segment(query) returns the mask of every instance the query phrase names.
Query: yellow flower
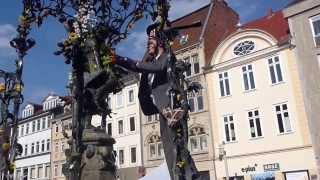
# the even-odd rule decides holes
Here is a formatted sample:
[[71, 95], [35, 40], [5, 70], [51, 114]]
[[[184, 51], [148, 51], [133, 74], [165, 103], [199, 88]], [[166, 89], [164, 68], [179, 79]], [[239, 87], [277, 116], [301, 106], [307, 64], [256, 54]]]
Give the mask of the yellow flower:
[[5, 92], [6, 88], [5, 89], [5, 84], [1, 83], [0, 86], [0, 93], [1, 93]]
[[71, 32], [70, 34], [69, 32], [69, 38], [71, 41], [72, 42], [76, 41], [76, 39], [77, 41], [79, 37], [75, 32]]
[[16, 90], [14, 91], [21, 92], [22, 92], [23, 88], [22, 84], [15, 84], [14, 88]]
[[183, 168], [185, 164], [185, 162], [183, 161], [178, 161], [180, 162], [176, 162], [178, 163], [176, 164], [179, 168]]
[[9, 171], [11, 172], [15, 172], [13, 171], [17, 168], [16, 167], [15, 163], [10, 163], [9, 166]]
[[2, 146], [3, 151], [5, 151], [5, 152], [9, 150], [10, 148], [10, 144], [8, 143], [3, 143]]

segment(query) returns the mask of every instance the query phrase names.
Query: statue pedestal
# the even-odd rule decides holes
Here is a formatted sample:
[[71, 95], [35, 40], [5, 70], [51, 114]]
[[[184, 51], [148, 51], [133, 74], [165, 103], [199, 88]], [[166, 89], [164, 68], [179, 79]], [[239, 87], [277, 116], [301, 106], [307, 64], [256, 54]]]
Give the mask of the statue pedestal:
[[83, 144], [86, 147], [83, 153], [81, 162], [82, 166], [81, 177], [82, 180], [116, 180], [116, 175], [115, 156], [113, 152], [113, 145], [116, 141], [104, 131], [99, 129], [84, 129], [82, 138]]

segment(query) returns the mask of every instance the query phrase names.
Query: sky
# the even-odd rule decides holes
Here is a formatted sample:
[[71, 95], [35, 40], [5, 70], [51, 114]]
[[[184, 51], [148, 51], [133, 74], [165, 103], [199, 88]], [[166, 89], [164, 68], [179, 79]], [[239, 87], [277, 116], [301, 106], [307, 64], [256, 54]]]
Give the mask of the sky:
[[[26, 102], [41, 103], [44, 97], [51, 93], [57, 94], [62, 96], [68, 94], [66, 87], [70, 65], [66, 65], [62, 56], [56, 56], [52, 53], [57, 50], [57, 43], [66, 37], [63, 27], [53, 19], [48, 19], [40, 28], [34, 27], [30, 36], [36, 40], [36, 45], [30, 50], [25, 58], [23, 74], [23, 79], [25, 86], [23, 93]], [[0, 10], [0, 69], [11, 71], [15, 71], [14, 62], [16, 55], [14, 50], [10, 47], [8, 43], [15, 35], [15, 30], [18, 23], [18, 18], [21, 12], [22, 6], [22, 2], [18, 0], [2, 0]], [[293, 0], [225, 0], [240, 16], [240, 22], [245, 23], [266, 15], [269, 9], [272, 8], [274, 12], [283, 8]], [[136, 59], [141, 59], [144, 51], [147, 37], [145, 31], [148, 22], [144, 20], [137, 23], [126, 40], [120, 43], [116, 48], [116, 52], [121, 55], [130, 57]], [[191, 12], [209, 3], [210, 0], [171, 0], [171, 9], [168, 17], [173, 20]]]

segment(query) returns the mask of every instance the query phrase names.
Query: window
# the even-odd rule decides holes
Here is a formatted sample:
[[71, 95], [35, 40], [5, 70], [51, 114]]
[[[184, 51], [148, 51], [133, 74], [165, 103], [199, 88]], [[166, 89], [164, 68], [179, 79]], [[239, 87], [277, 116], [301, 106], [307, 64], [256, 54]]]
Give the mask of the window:
[[27, 156], [28, 149], [28, 145], [25, 145], [24, 150], [24, 156]]
[[36, 152], [39, 153], [40, 147], [40, 142], [36, 142]]
[[61, 151], [63, 154], [65, 147], [65, 146], [64, 142], [61, 142]]
[[21, 136], [20, 133], [20, 129], [18, 125], [17, 130], [17, 135], [18, 137]]
[[31, 146], [31, 154], [34, 154], [34, 149], [35, 151], [34, 147], [35, 149], [34, 145], [36, 144], [32, 143]]
[[59, 131], [59, 126], [60, 125], [56, 124], [55, 131], [57, 134]]
[[121, 91], [120, 94], [119, 92], [116, 96], [117, 102], [117, 107], [122, 107], [123, 105], [123, 96]]
[[124, 164], [124, 150], [122, 149], [120, 150], [119, 151], [119, 163], [120, 165]]
[[20, 168], [16, 170], [16, 179], [18, 180], [22, 179], [22, 175], [21, 170]]
[[156, 135], [152, 135], [148, 140], [149, 148], [149, 158], [151, 159], [155, 159], [162, 158], [163, 156], [163, 146], [160, 140], [160, 137]]
[[226, 96], [230, 95], [230, 88], [229, 83], [228, 72], [223, 72], [225, 73], [220, 73], [219, 76], [220, 92], [221, 96], [224, 97], [222, 96]]
[[233, 117], [232, 115], [228, 115], [223, 117], [224, 123], [225, 134], [225, 138], [226, 142], [229, 142], [236, 141], [235, 131], [234, 120], [233, 122]]
[[193, 127], [195, 128], [191, 128], [189, 132], [190, 136], [189, 135], [190, 141], [190, 148], [191, 152], [200, 152], [207, 151], [208, 148], [207, 143], [207, 135], [205, 133], [204, 128], [200, 127]]
[[41, 126], [41, 123], [39, 118], [37, 121], [37, 131], [39, 131]]
[[234, 49], [233, 53], [238, 56], [246, 55], [252, 52], [255, 47], [255, 45], [253, 41], [245, 41], [243, 42], [242, 42], [236, 45]]
[[118, 123], [118, 132], [119, 134], [123, 134], [123, 129], [124, 131], [123, 127], [124, 129], [123, 120], [119, 120]]
[[41, 152], [44, 152], [45, 150], [45, 140], [42, 140], [41, 145]]
[[283, 81], [283, 79], [281, 69], [279, 58], [277, 55], [276, 57], [275, 57], [268, 59], [269, 68], [271, 79], [272, 84], [275, 84]]
[[59, 143], [57, 141], [55, 144], [55, 152], [59, 152]]
[[45, 171], [45, 177], [48, 177], [46, 178], [50, 177], [51, 172], [51, 168], [49, 164], [46, 164]]
[[133, 103], [134, 101], [134, 90], [129, 90], [128, 93], [129, 103]]
[[40, 166], [38, 166], [38, 172], [37, 176], [38, 178], [42, 178], [43, 176], [43, 169], [42, 165]]
[[136, 147], [132, 147], [131, 149], [130, 147], [131, 159], [131, 163], [136, 163]]
[[147, 123], [149, 123], [159, 121], [159, 114], [153, 114], [155, 115], [151, 115], [147, 116]]
[[188, 93], [188, 99], [190, 110], [190, 112], [198, 112], [204, 110], [204, 104], [203, 99], [202, 92], [201, 90], [197, 93]]
[[26, 134], [29, 134], [29, 123], [26, 123]]
[[31, 175], [31, 179], [35, 179], [36, 176], [35, 175], [36, 171], [35, 173], [36, 170], [35, 167], [31, 167], [30, 172], [31, 170], [30, 177]]
[[112, 123], [108, 123], [107, 126], [107, 131], [108, 135], [112, 136]]
[[242, 67], [243, 75], [244, 86], [246, 91], [249, 90], [255, 89], [255, 84], [253, 72], [252, 67], [252, 65], [247, 65]]
[[195, 108], [194, 105], [195, 107], [194, 102], [194, 98], [189, 98], [188, 100], [189, 104], [189, 108], [190, 112], [195, 112]]
[[35, 132], [36, 122], [34, 120], [32, 123], [32, 132]]
[[21, 125], [21, 129], [20, 127], [21, 132], [20, 135], [23, 136], [24, 134], [24, 125]]
[[313, 36], [316, 47], [320, 47], [320, 15], [316, 15], [318, 16], [313, 17], [310, 19], [311, 23]]
[[192, 56], [193, 69], [193, 73], [196, 74], [198, 74], [200, 72], [200, 68], [198, 54], [196, 54]]
[[[191, 67], [187, 69], [186, 74], [187, 78], [189, 76], [191, 76]], [[185, 62], [190, 64], [190, 57], [185, 57], [184, 60]]]
[[50, 139], [47, 139], [47, 151], [50, 151]]
[[49, 118], [47, 116], [46, 119], [47, 128], [50, 128], [51, 127], [51, 123], [49, 122]]
[[250, 130], [250, 134], [252, 138], [261, 137], [262, 135], [261, 125], [260, 121], [259, 112], [258, 110], [252, 110], [254, 111], [249, 111], [248, 114], [249, 124]]
[[130, 123], [130, 131], [135, 131], [136, 130], [135, 123], [135, 118], [134, 117], [130, 117], [129, 119]]
[[284, 133], [293, 131], [292, 130], [291, 124], [290, 122], [288, 109], [287, 104], [283, 104], [275, 106], [276, 113], [278, 125], [279, 131], [279, 133]]
[[54, 165], [54, 176], [58, 176], [58, 165]]
[[44, 118], [42, 118], [42, 129], [45, 129], [46, 127], [46, 119]]

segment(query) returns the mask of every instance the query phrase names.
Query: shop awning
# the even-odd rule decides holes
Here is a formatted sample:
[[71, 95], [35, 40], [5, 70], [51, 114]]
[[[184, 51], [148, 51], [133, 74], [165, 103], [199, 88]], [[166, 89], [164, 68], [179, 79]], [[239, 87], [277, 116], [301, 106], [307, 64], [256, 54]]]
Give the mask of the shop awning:
[[256, 174], [251, 175], [252, 179], [253, 180], [269, 180], [274, 179], [274, 172], [266, 172], [262, 173]]

